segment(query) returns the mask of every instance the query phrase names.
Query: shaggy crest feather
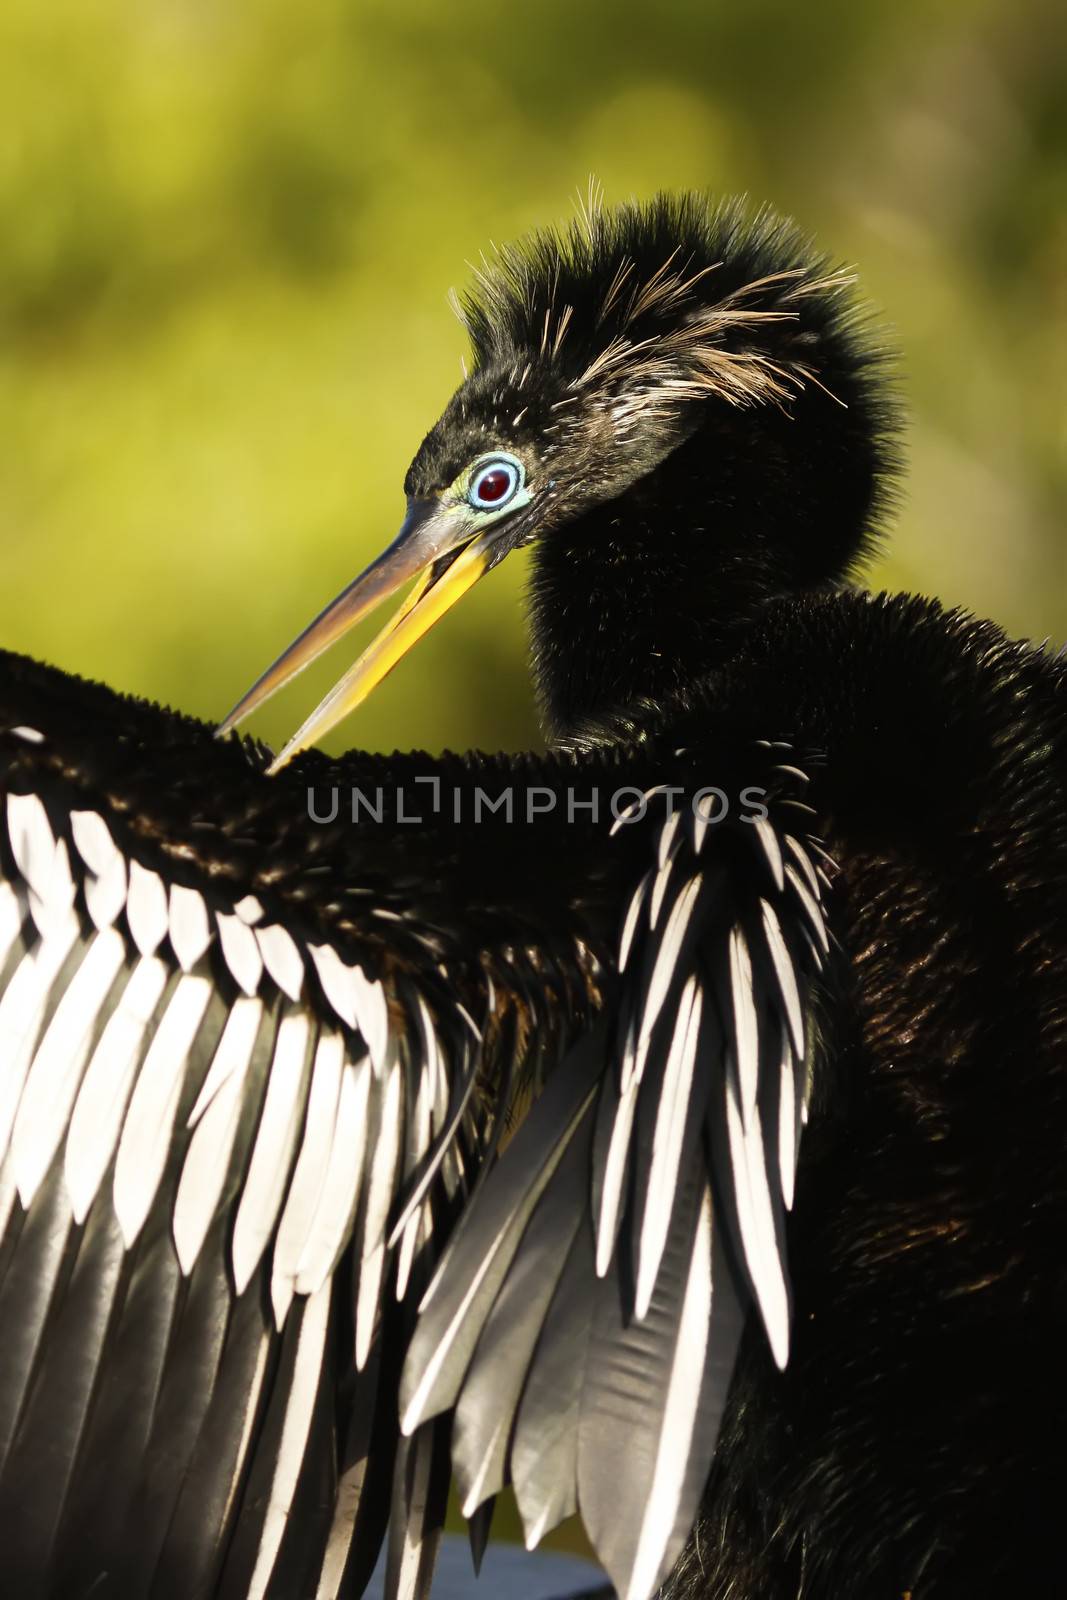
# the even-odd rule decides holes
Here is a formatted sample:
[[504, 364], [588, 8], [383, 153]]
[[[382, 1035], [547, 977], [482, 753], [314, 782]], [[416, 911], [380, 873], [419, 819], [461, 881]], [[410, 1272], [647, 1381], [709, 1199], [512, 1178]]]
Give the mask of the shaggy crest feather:
[[647, 205], [631, 204], [605, 211], [598, 188], [591, 184], [588, 198], [579, 201], [578, 217], [566, 228], [542, 230], [526, 240], [496, 249], [494, 258], [473, 269], [475, 284], [452, 304], [471, 337], [475, 372], [506, 366], [508, 383], [520, 389], [529, 377], [531, 350], [540, 364], [558, 368], [568, 392], [554, 406], [627, 397], [615, 421], [627, 425], [653, 409], [669, 408], [712, 392], [737, 406], [785, 402], [808, 382], [819, 383], [817, 365], [801, 337], [767, 343], [766, 334], [777, 323], [804, 334], [806, 301], [843, 329], [850, 316], [845, 294], [855, 277], [816, 253], [793, 226], [765, 210], [749, 218], [738, 201], [712, 207], [701, 195], [659, 196]]

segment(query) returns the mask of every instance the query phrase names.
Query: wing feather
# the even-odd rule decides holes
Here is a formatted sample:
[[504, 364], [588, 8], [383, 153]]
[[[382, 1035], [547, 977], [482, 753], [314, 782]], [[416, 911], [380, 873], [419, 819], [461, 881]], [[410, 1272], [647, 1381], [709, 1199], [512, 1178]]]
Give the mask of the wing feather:
[[638, 889], [621, 900], [624, 967], [606, 1016], [566, 1056], [464, 1212], [421, 1310], [402, 1378], [402, 1425], [406, 1433], [453, 1409], [452, 1463], [467, 1515], [513, 1482], [529, 1545], [577, 1508], [622, 1600], [647, 1600], [667, 1578], [691, 1532], [712, 1459], [745, 1316], [755, 1308], [779, 1366], [788, 1358], [791, 1310], [785, 1254], [785, 1216], [793, 1200], [813, 987], [829, 943], [822, 906], [788, 841], [796, 824], [792, 788], [804, 778], [798, 768], [777, 764], [767, 817], [757, 831], [742, 821], [720, 828], [703, 810], [676, 810], [658, 833]]
[[521, 1398], [510, 1457], [510, 1468], [528, 1550], [535, 1548], [546, 1534], [577, 1512], [577, 1457], [583, 1385], [595, 1298], [588, 1290], [594, 1271], [594, 1244], [591, 1220], [581, 1214], [572, 1246], [564, 1259], [560, 1279], [546, 1315]]
[[313, 1041], [312, 1021], [304, 1011], [286, 1011], [281, 1015], [259, 1123], [234, 1224], [230, 1253], [237, 1295], [245, 1291], [273, 1233], [284, 1199], [302, 1122]]
[[192, 1271], [217, 1209], [224, 1187], [246, 1097], [246, 1078], [264, 1019], [264, 1007], [258, 999], [238, 998], [227, 1019], [214, 1057], [189, 1120], [193, 1131], [182, 1168], [174, 1203], [173, 1234], [179, 1262], [186, 1277]]
[[134, 1242], [149, 1213], [163, 1174], [187, 1066], [197, 1033], [207, 1011], [213, 988], [208, 977], [185, 973], [179, 978], [154, 1034], [137, 1077], [119, 1140], [113, 1187], [113, 1204], [128, 1246]]
[[[404, 1528], [393, 1589], [414, 1600], [428, 1589], [449, 1474], [447, 1439], [434, 1422], [394, 1466], [399, 1359], [414, 1310], [479, 1162], [486, 1124], [477, 1087], [483, 1039], [435, 962], [425, 993], [414, 974], [385, 979], [307, 919], [302, 896], [232, 889], [211, 859], [213, 827], [186, 802], [207, 845], [205, 870], [194, 848], [159, 849], [168, 824], [137, 832], [93, 776], [98, 748], [57, 759], [48, 732], [13, 735], [0, 715], [0, 1529], [7, 1579], [29, 1597], [48, 1575], [62, 1593], [120, 1600], [352, 1594], [368, 1579], [391, 1512]], [[172, 723], [155, 715], [164, 744]]]
[[[819, 848], [807, 837], [802, 764], [779, 742], [745, 753], [745, 778], [765, 777], [766, 817], [716, 821], [708, 804], [675, 806], [662, 824], [649, 802], [681, 792], [635, 756], [637, 806], [575, 887], [595, 908], [556, 949], [520, 950], [512, 917], [485, 958], [481, 907], [457, 948], [448, 907], [420, 923], [385, 865], [369, 891], [358, 875], [379, 850], [405, 876], [404, 839], [379, 830], [373, 845], [307, 828], [299, 791], [259, 780], [260, 753], [23, 663], [0, 685], [0, 1209], [0, 1529], [7, 1579], [29, 1597], [44, 1581], [95, 1600], [290, 1600], [294, 1593], [329, 1600], [362, 1593], [389, 1524], [386, 1588], [391, 1600], [425, 1600], [453, 1468], [479, 1552], [497, 1492], [513, 1483], [529, 1544], [579, 1509], [621, 1597], [649, 1600], [688, 1537], [715, 1446], [743, 1320], [754, 1310], [780, 1365], [788, 1356], [790, 1305], [784, 1241], [807, 1102], [813, 990], [832, 950]], [[462, 851], [444, 858], [427, 828], [420, 846], [464, 887]], [[533, 1082], [533, 1106], [507, 1142], [510, 1108]], [[674, 739], [663, 760], [693, 775]], [[222, 809], [204, 771], [226, 775]], [[88, 738], [80, 695], [94, 697]]]
[[12, 1135], [13, 1172], [23, 1208], [28, 1208], [62, 1141], [94, 1037], [104, 1014], [105, 1003], [126, 956], [122, 937], [109, 928], [91, 941], [84, 957], [59, 1000], [29, 1067]]

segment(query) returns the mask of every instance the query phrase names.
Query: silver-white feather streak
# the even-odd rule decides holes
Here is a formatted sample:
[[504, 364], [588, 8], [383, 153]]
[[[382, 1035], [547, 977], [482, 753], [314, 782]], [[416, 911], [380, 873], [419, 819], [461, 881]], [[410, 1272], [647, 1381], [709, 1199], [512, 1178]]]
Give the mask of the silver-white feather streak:
[[[307, 937], [268, 892], [229, 891], [183, 851], [180, 882], [171, 878], [158, 848], [146, 859], [128, 845], [127, 817], [64, 798], [60, 779], [55, 796], [0, 792], [0, 1240], [16, 1218], [21, 1256], [34, 1249], [32, 1293], [20, 1292], [18, 1348], [6, 1353], [0, 1395], [0, 1434], [22, 1414], [31, 1390], [63, 1396], [67, 1377], [98, 1384], [71, 1437], [99, 1428], [112, 1472], [127, 1473], [138, 1452], [154, 1452], [155, 1494], [173, 1493], [175, 1540], [200, 1491], [214, 1498], [208, 1514], [238, 1520], [231, 1554], [240, 1592], [278, 1599], [295, 1506], [304, 1506], [327, 1454], [337, 1450], [340, 1489], [321, 1568], [306, 1579], [324, 1598], [351, 1587], [352, 1542], [361, 1539], [362, 1489], [372, 1462], [382, 1341], [401, 1338], [445, 1230], [436, 1207], [458, 1200], [477, 1152], [472, 1096], [482, 1036], [456, 999], [442, 1015], [443, 973], [435, 964], [433, 1001], [408, 977], [402, 998], [349, 952]], [[402, 1584], [424, 1593], [442, 1484], [439, 1470], [401, 1504], [421, 1520], [399, 1565]], [[352, 1358], [337, 1372], [338, 1334], [354, 1310], [360, 1396], [347, 1437], [342, 1437]], [[431, 1445], [421, 1440], [411, 1457], [417, 1475], [431, 1472]], [[416, 1195], [395, 1241], [391, 1231], [401, 1198]], [[109, 1412], [129, 1385], [130, 1419]], [[343, 1263], [346, 1295], [337, 1294], [334, 1277]], [[81, 1293], [77, 1318], [61, 1302]]]
[[[512, 1479], [530, 1545], [577, 1508], [620, 1597], [648, 1600], [667, 1576], [689, 1535], [705, 1485], [746, 1311], [756, 1309], [779, 1366], [789, 1358], [790, 1299], [784, 1252], [784, 1216], [793, 1203], [813, 988], [828, 944], [823, 910], [772, 797], [765, 820], [723, 824], [685, 806], [652, 832], [642, 874], [620, 904], [619, 974], [606, 1019], [575, 1044], [474, 1196], [424, 1299], [402, 1382], [402, 1426], [407, 1433], [454, 1406], [451, 1455], [466, 1512]], [[786, 795], [802, 776], [769, 744], [762, 760]]]

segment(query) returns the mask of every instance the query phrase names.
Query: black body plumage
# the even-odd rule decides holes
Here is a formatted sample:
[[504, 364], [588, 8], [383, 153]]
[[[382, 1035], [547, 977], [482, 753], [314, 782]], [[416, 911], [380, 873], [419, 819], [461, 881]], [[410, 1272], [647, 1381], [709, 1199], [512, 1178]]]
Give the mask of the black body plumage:
[[263, 749], [12, 656], [0, 664], [0, 1540], [6, 1585], [23, 1600], [360, 1594], [390, 1516], [390, 1594], [424, 1594], [451, 1468], [477, 1544], [495, 1492], [512, 1482], [531, 1543], [576, 1506], [620, 1595], [668, 1600], [956, 1600], [1059, 1593], [1067, 1306], [1067, 672], [1061, 660], [934, 602], [843, 589], [888, 501], [897, 426], [882, 367], [837, 275], [781, 223], [665, 200], [605, 216], [502, 257], [465, 310], [476, 366], [413, 462], [407, 488], [416, 506], [446, 501], [468, 462], [494, 450], [522, 463], [530, 498], [502, 520], [489, 562], [534, 539], [534, 664], [555, 746], [545, 756], [305, 756], [271, 779]]

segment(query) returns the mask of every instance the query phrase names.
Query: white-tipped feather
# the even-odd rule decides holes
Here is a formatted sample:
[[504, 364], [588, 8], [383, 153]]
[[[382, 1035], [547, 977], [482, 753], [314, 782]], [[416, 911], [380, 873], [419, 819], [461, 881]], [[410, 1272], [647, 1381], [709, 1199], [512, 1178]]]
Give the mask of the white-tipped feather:
[[[438, 1122], [443, 1122], [446, 1117], [450, 1086], [438, 1034], [425, 1001], [420, 993], [418, 997], [418, 1013], [424, 1044], [424, 1080], [429, 1090], [429, 1121], [427, 1137], [435, 1130]], [[493, 1008], [493, 999], [490, 995], [489, 1006]]]
[[487, 1491], [486, 1486], [489, 1473], [494, 1465], [494, 1459], [505, 1435], [509, 1431], [512, 1419], [509, 1413], [498, 1412], [488, 1436], [483, 1440], [481, 1457], [469, 1487], [460, 1507], [462, 1515], [467, 1518], [472, 1518], [479, 1507], [492, 1491]]
[[37, 794], [11, 794], [7, 796], [7, 825], [12, 852], [19, 871], [31, 890], [41, 899], [47, 899], [56, 844], [44, 805]]
[[176, 1194], [172, 1226], [176, 1251], [183, 1274], [188, 1275], [195, 1265], [224, 1187], [241, 1113], [245, 1080], [264, 1011], [261, 1000], [239, 997], [226, 1021], [196, 1105], [187, 1122], [193, 1132], [184, 1160]]
[[814, 865], [808, 853], [796, 838], [791, 835], [785, 835], [785, 841], [786, 845], [801, 870], [813, 896], [818, 900], [821, 898], [820, 886]]
[[431, 1225], [432, 1213], [428, 1202], [424, 1202], [412, 1214], [405, 1226], [397, 1253], [396, 1298], [398, 1302], [402, 1302], [406, 1296], [412, 1267], [419, 1242]]
[[290, 1277], [281, 1277], [276, 1273], [272, 1273], [270, 1286], [271, 1304], [275, 1328], [280, 1332], [283, 1328], [295, 1295], [295, 1281]]
[[[340, 1034], [332, 1029], [321, 1032], [316, 1047], [302, 1141], [283, 1209], [273, 1251], [271, 1291], [277, 1327], [281, 1327], [293, 1296], [301, 1255], [310, 1232], [326, 1178], [336, 1126], [345, 1045]], [[358, 1157], [353, 1157], [357, 1172], [359, 1167]]]
[[469, 1030], [475, 1040], [479, 1045], [482, 1043], [483, 1035], [482, 1031], [476, 1023], [467, 1008], [460, 1001], [456, 1001], [454, 1007], [457, 1015]]
[[627, 805], [614, 819], [609, 830], [609, 837], [615, 837], [623, 827], [629, 825], [630, 821], [637, 816], [639, 808], [647, 806], [647, 796], [642, 796]]
[[418, 1066], [418, 1079], [413, 1102], [408, 1113], [411, 1149], [406, 1153], [405, 1178], [422, 1160], [431, 1144], [434, 1105], [437, 1098], [437, 1070], [436, 1059], [439, 1054], [435, 1034], [420, 995], [420, 1020], [423, 1039], [423, 1051]]
[[[452, 1086], [443, 1069], [443, 1063], [436, 1073], [428, 1056], [422, 1064], [416, 1098], [420, 1126], [406, 1154], [404, 1178], [411, 1177], [430, 1148], [431, 1138], [440, 1141], [431, 1160], [424, 1164], [415, 1183], [410, 1186], [387, 1241], [390, 1249], [397, 1244], [434, 1182], [441, 1178], [449, 1195], [453, 1196], [458, 1178], [459, 1155], [454, 1136], [470, 1109], [470, 1098], [474, 1085], [465, 1049], [454, 1081], [457, 1104], [450, 1109]], [[421, 1107], [428, 1105], [429, 1117], [424, 1119]]]
[[[409, 1113], [410, 1146], [405, 1157], [405, 1178], [417, 1169], [430, 1147], [434, 1106], [437, 1093], [437, 1078], [435, 1058], [438, 1053], [435, 1035], [424, 1000], [419, 996], [420, 1019], [424, 1048], [413, 1105]], [[429, 1206], [419, 1205], [413, 1209], [404, 1226], [397, 1254], [396, 1297], [399, 1302], [404, 1299], [424, 1216], [429, 1217]]]
[[168, 921], [171, 945], [183, 971], [190, 972], [207, 950], [213, 935], [206, 905], [200, 891], [173, 883], [170, 888]]
[[799, 1124], [801, 1128], [807, 1124], [813, 1084], [812, 1075], [812, 1061], [810, 1053], [808, 1057], [794, 1059], [794, 1093], [799, 1102]]
[[734, 1022], [734, 1051], [740, 1079], [742, 1109], [747, 1125], [754, 1115], [759, 1081], [759, 1037], [751, 961], [745, 937], [739, 924], [730, 930], [728, 946], [730, 990]]
[[247, 1592], [247, 1600], [265, 1600], [271, 1576], [288, 1522], [293, 1498], [303, 1465], [315, 1403], [319, 1390], [329, 1322], [331, 1284], [328, 1280], [306, 1306], [301, 1327], [274, 1476], [270, 1489], [265, 1519], [258, 1546], [256, 1563]]
[[375, 1070], [380, 1074], [384, 1069], [388, 1039], [388, 1014], [384, 991], [380, 982], [368, 980], [360, 967], [352, 969], [352, 984], [356, 1021], [369, 1050]]
[[365, 1253], [369, 1253], [383, 1239], [399, 1161], [405, 1109], [403, 1102], [403, 1071], [399, 1060], [394, 1055], [381, 1094], [381, 1107], [369, 1177], [363, 1243]]
[[[537, 1183], [531, 1186], [517, 1207], [507, 1209], [500, 1218], [495, 1234], [487, 1244], [480, 1264], [468, 1280], [461, 1299], [431, 1356], [427, 1359], [401, 1418], [401, 1432], [409, 1436], [425, 1419], [423, 1413], [432, 1400], [437, 1381], [463, 1327], [467, 1314], [501, 1249], [510, 1238], [517, 1223], [524, 1226], [540, 1196], [556, 1171], [578, 1126], [588, 1110], [595, 1091], [595, 1084], [584, 1095], [573, 1112], [569, 1125], [541, 1166]], [[440, 1262], [418, 1308], [421, 1313], [436, 1299], [450, 1265], [447, 1252]]]
[[357, 1371], [362, 1372], [369, 1358], [380, 1307], [386, 1259], [386, 1245], [382, 1243], [362, 1260], [357, 1291], [355, 1357]]
[[679, 1170], [690, 1100], [704, 998], [695, 977], [690, 977], [682, 994], [657, 1106], [652, 1152], [639, 1239], [635, 1315], [642, 1320], [648, 1312], [666, 1243], [680, 1178]]
[[88, 911], [96, 927], [101, 931], [112, 926], [125, 907], [127, 896], [127, 868], [123, 858], [117, 851], [100, 876], [87, 875], [84, 884], [84, 890]]
[[596, 1222], [596, 1272], [599, 1277], [605, 1277], [613, 1257], [624, 1200], [629, 1151], [637, 1099], [637, 1084], [633, 1079], [621, 1094], [615, 1114], [603, 1174], [600, 1209]]
[[792, 865], [787, 864], [785, 871], [787, 879], [791, 883], [805, 910], [811, 928], [824, 955], [829, 952], [829, 940], [821, 910], [817, 901]]
[[798, 1111], [796, 1100], [793, 1057], [788, 1039], [783, 1033], [781, 1062], [779, 1070], [779, 1112], [778, 1127], [779, 1143], [778, 1160], [783, 1202], [787, 1210], [791, 1210], [793, 1205], [799, 1128]]
[[306, 1090], [308, 1049], [311, 1035], [311, 1022], [307, 1012], [295, 1010], [283, 1015], [278, 1030], [258, 1127], [234, 1227], [231, 1251], [236, 1293], [243, 1294], [262, 1255], [275, 1223], [285, 1195], [292, 1157], [302, 1122]]
[[255, 1039], [255, 1031], [263, 1014], [263, 1003], [241, 996], [232, 1007], [186, 1123], [190, 1130], [194, 1129], [234, 1073], [244, 1074]]
[[61, 933], [64, 926], [77, 923], [77, 915], [74, 909], [76, 888], [70, 868], [68, 851], [65, 841], [59, 840], [52, 855], [45, 895], [40, 895], [31, 888], [29, 902], [31, 915], [42, 937], [49, 937]]
[[619, 957], [619, 973], [624, 972], [630, 955], [639, 917], [651, 880], [651, 874], [646, 874], [632, 896], [626, 915], [620, 940]]
[[12, 1155], [14, 1174], [23, 1208], [28, 1209], [62, 1141], [100, 1014], [126, 954], [121, 935], [110, 930], [96, 936], [59, 1000], [38, 1047], [28, 1073], [12, 1137]]
[[294, 940], [283, 926], [275, 924], [264, 928], [255, 928], [255, 936], [266, 971], [283, 994], [293, 1001], [299, 1000], [304, 982], [304, 961]]
[[523, 1526], [523, 1540], [525, 1548], [528, 1552], [534, 1551], [540, 1544], [548, 1529], [548, 1524], [551, 1511], [547, 1504], [540, 1513]]
[[804, 1019], [796, 976], [791, 957], [783, 936], [778, 918], [774, 910], [764, 899], [760, 903], [764, 932], [784, 1005], [793, 1047], [797, 1055], [804, 1055]]
[[146, 1031], [167, 983], [168, 969], [160, 958], [150, 957], [140, 959], [101, 1034], [82, 1080], [71, 1116], [64, 1157], [65, 1180], [74, 1220], [80, 1224], [87, 1215], [114, 1154], [136, 1069], [144, 1044]]
[[133, 1091], [120, 1136], [113, 1187], [115, 1212], [127, 1247], [132, 1246], [151, 1208], [165, 1164], [189, 1055], [213, 989], [206, 977], [184, 975], [178, 983], [155, 1032]]
[[353, 969], [342, 962], [335, 949], [328, 945], [308, 945], [309, 950], [325, 997], [340, 1019], [350, 1028], [356, 1028], [356, 999], [353, 981]]
[[682, 813], [678, 811], [674, 811], [662, 827], [659, 836], [657, 852], [657, 868], [662, 869], [665, 865], [671, 852], [679, 829]]
[[4, 1160], [22, 1093], [53, 983], [72, 947], [77, 931], [76, 925], [67, 923], [55, 936], [39, 942], [22, 957], [9, 983], [0, 997], [0, 1163]]
[[691, 835], [692, 847], [695, 854], [700, 854], [711, 818], [713, 797], [709, 795], [704, 795], [695, 803], [695, 813]]
[[367, 1108], [372, 1073], [369, 1061], [365, 1059], [358, 1064], [345, 1063], [342, 1073], [329, 1152], [323, 1175], [323, 1182], [305, 1232], [294, 1275], [297, 1292], [304, 1294], [314, 1293], [332, 1271], [349, 1235], [359, 1196], [361, 1179], [366, 1158]]
[[629, 1092], [637, 1076], [638, 1058], [636, 1027], [635, 1019], [631, 1017], [628, 1024], [623, 1049], [620, 1067], [619, 1086], [620, 1096]]
[[263, 908], [259, 900], [253, 894], [247, 894], [233, 906], [234, 912], [245, 924], [252, 926], [260, 921], [264, 913]]
[[622, 1600], [649, 1600], [673, 1532], [693, 1442], [706, 1356], [711, 1316], [712, 1211], [710, 1190], [705, 1189], [692, 1249], [656, 1455], [649, 1479], [649, 1487], [628, 1588]]
[[673, 865], [673, 857], [664, 862], [657, 871], [653, 882], [649, 907], [649, 929], [654, 930], [660, 914], [667, 886]]
[[675, 977], [681, 948], [701, 886], [700, 876], [694, 876], [687, 881], [675, 899], [662, 934], [648, 988], [647, 996], [640, 1020], [638, 1055], [643, 1056], [642, 1045], [647, 1043]]
[[789, 1338], [789, 1310], [783, 1263], [779, 1252], [765, 1162], [764, 1143], [758, 1108], [754, 1108], [751, 1120], [745, 1122], [732, 1079], [727, 1074], [725, 1101], [728, 1140], [741, 1241], [751, 1280], [774, 1358], [780, 1369], [784, 1369], [788, 1358]]
[[141, 955], [147, 957], [153, 955], [168, 931], [168, 915], [166, 891], [158, 874], [135, 861], [130, 861], [127, 901], [127, 918], [134, 941]]
[[[508, 1232], [511, 1218], [507, 1217], [486, 1250], [481, 1262], [469, 1281], [462, 1299], [431, 1357], [425, 1364], [418, 1384], [401, 1419], [401, 1432], [410, 1436], [423, 1420], [422, 1413], [429, 1400], [442, 1368], [464, 1323], [467, 1312], [492, 1265], [499, 1249]], [[419, 1309], [424, 1309], [434, 1294], [440, 1280], [440, 1266]]]
[[356, 1309], [356, 1368], [362, 1370], [369, 1355], [378, 1311], [386, 1253], [384, 1231], [394, 1187], [401, 1135], [402, 1103], [402, 1071], [399, 1061], [394, 1059], [386, 1079], [376, 1140], [369, 1173], [363, 1230], [363, 1255]]
[[222, 953], [228, 968], [239, 987], [247, 997], [256, 993], [263, 970], [263, 961], [254, 932], [239, 916], [218, 912], [216, 919]]
[[80, 857], [95, 877], [104, 877], [116, 860], [122, 861], [123, 857], [114, 842], [107, 824], [97, 812], [86, 810], [73, 810], [70, 814], [71, 833]]
[[770, 870], [776, 888], [780, 894], [784, 886], [784, 865], [777, 833], [772, 824], [765, 818], [754, 819], [752, 824]]

